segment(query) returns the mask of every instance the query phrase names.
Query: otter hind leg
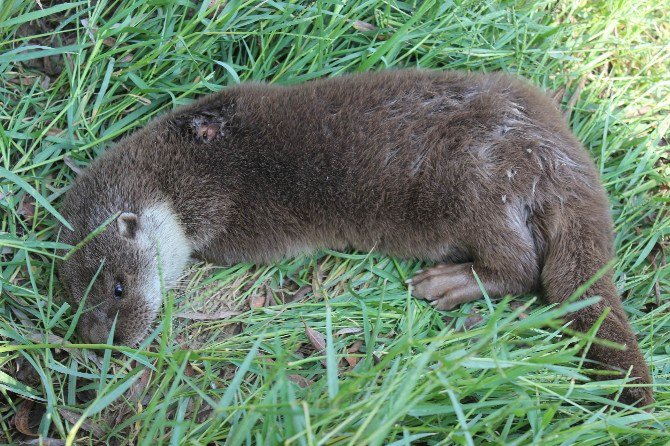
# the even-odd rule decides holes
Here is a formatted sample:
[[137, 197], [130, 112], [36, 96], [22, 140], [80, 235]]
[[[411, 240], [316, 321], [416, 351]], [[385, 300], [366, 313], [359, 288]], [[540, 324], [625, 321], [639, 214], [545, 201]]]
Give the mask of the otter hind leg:
[[495, 270], [476, 263], [450, 264], [441, 264], [427, 269], [414, 276], [409, 282], [414, 297], [428, 301], [438, 310], [450, 310], [464, 303], [480, 299], [484, 295], [475, 277], [476, 273], [488, 295], [492, 297], [497, 297], [509, 294], [520, 294], [531, 291], [535, 288], [533, 279], [525, 275], [519, 276], [516, 271], [508, 270]]
[[441, 264], [427, 269], [414, 276], [409, 282], [413, 296], [417, 298], [427, 300], [436, 308], [442, 310], [450, 310], [463, 303], [479, 299], [482, 295], [481, 291], [476, 282], [472, 273], [472, 262], [463, 264]]
[[461, 304], [479, 299], [483, 296], [482, 291], [475, 278], [476, 273], [488, 295], [492, 297], [521, 294], [533, 291], [538, 288], [540, 272], [540, 263], [530, 232], [514, 226], [495, 228], [495, 240], [484, 236], [473, 244], [470, 251], [473, 261], [469, 263], [448, 264], [440, 264], [419, 273], [409, 281], [414, 297], [427, 300], [437, 309], [446, 310], [451, 309]]

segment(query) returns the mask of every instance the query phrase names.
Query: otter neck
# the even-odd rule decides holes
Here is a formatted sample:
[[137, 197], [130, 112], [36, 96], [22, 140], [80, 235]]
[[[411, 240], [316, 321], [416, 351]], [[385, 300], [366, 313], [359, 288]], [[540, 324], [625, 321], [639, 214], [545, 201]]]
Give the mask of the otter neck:
[[156, 266], [163, 279], [164, 286], [169, 289], [174, 286], [189, 262], [193, 251], [193, 243], [189, 240], [177, 214], [167, 202], [159, 202], [150, 205], [143, 209], [139, 217], [141, 230], [138, 240], [142, 247], [155, 256]]

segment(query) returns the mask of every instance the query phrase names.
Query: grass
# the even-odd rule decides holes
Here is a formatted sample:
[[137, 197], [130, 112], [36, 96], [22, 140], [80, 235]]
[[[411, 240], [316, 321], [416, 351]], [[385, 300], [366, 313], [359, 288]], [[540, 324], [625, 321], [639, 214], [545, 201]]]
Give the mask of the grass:
[[[621, 445], [666, 444], [670, 438], [670, 273], [662, 253], [670, 235], [668, 129], [670, 125], [670, 4], [665, 0], [619, 0], [514, 2], [472, 1], [247, 1], [177, 2], [127, 0], [62, 2], [5, 0], [0, 13], [0, 443], [56, 444], [388, 444]], [[422, 265], [369, 253], [322, 252], [269, 265], [195, 266], [185, 277], [181, 289], [167, 293], [161, 321], [140, 349], [79, 345], [72, 324], [75, 311], [62, 302], [54, 270], [58, 202], [75, 175], [70, 165], [84, 166], [117, 140], [157, 115], [202, 95], [245, 80], [292, 83], [350, 72], [405, 66], [515, 72], [557, 94], [575, 132], [594, 156], [612, 201], [617, 233], [616, 280], [635, 331], [654, 375], [657, 401], [652, 414], [611, 402], [623, 381], [589, 382], [580, 349], [593, 339], [572, 336], [559, 318], [583, 302], [564, 308], [547, 307], [531, 295], [495, 302], [485, 299], [442, 314], [411, 298], [403, 281]], [[221, 311], [241, 312], [218, 320]]]

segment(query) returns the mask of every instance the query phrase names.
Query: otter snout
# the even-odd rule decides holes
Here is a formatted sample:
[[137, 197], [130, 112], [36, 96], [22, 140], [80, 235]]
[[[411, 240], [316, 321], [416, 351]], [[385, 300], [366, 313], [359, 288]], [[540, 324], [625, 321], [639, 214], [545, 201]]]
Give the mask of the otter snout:
[[[84, 343], [91, 344], [107, 344], [113, 323], [113, 321], [99, 314], [99, 312], [95, 310], [81, 314], [77, 326], [77, 330]], [[117, 341], [118, 333], [115, 329], [114, 342], [115, 344]]]
[[[145, 306], [139, 306], [135, 308], [107, 311], [100, 309], [95, 309], [85, 312], [80, 318], [77, 325], [77, 331], [83, 342], [89, 344], [102, 344], [135, 346], [144, 338], [156, 316], [156, 311]], [[110, 339], [112, 327], [114, 331]]]

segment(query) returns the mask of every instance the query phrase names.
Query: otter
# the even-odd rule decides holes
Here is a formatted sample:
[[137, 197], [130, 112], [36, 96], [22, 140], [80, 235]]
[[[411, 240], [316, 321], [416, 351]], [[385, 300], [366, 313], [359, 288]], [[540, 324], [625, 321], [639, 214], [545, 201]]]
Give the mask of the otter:
[[[562, 114], [541, 90], [511, 75], [413, 70], [399, 70], [341, 76], [288, 86], [249, 83], [227, 88], [159, 117], [106, 151], [76, 178], [63, 200], [61, 212], [75, 230], [61, 229], [61, 241], [73, 245], [86, 241], [59, 265], [59, 276], [72, 304], [85, 307], [76, 328], [86, 343], [106, 343], [115, 321], [114, 343], [136, 345], [146, 334], [161, 305], [162, 289], [171, 288], [193, 256], [223, 265], [238, 262], [264, 263], [322, 248], [366, 250], [437, 263], [409, 280], [412, 295], [443, 311], [483, 297], [474, 272], [490, 297], [537, 292], [549, 303], [564, 303], [583, 285], [592, 282], [580, 297], [601, 296], [599, 301], [570, 315], [571, 328], [585, 333], [607, 312], [596, 336], [625, 346], [624, 351], [593, 343], [587, 355], [597, 366], [631, 378], [638, 386], [623, 389], [622, 401], [640, 405], [652, 404], [651, 378], [612, 279], [613, 225], [607, 197], [591, 157], [570, 130]], [[88, 235], [106, 221], [108, 225], [92, 238]]]

